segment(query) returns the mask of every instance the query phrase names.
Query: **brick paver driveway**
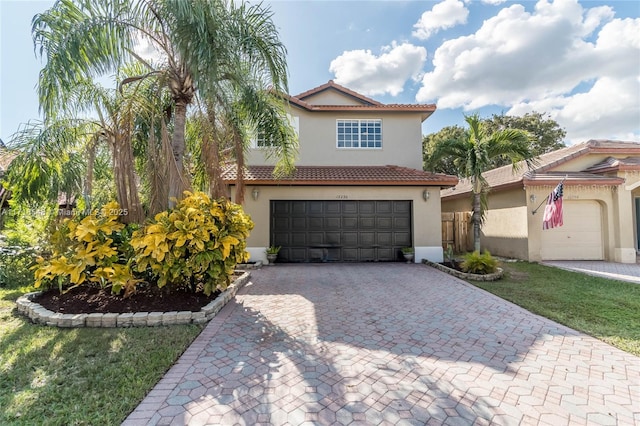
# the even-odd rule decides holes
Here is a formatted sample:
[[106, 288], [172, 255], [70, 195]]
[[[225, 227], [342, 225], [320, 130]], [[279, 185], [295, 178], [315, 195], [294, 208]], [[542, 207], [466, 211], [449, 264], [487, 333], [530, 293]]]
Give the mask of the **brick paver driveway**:
[[277, 265], [252, 272], [252, 281], [226, 306], [124, 424], [276, 424], [453, 424], [546, 424], [555, 426], [570, 424], [640, 424], [640, 359], [596, 340], [533, 314], [427, 266], [399, 264], [326, 264], [318, 265]]

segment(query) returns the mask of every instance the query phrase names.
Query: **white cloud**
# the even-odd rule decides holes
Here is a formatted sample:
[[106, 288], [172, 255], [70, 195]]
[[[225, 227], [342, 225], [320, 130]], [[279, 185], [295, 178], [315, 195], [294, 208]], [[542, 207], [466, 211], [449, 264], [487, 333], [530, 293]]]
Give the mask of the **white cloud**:
[[144, 61], [155, 63], [161, 62], [167, 56], [163, 54], [149, 38], [142, 36], [137, 36], [136, 39], [136, 44], [134, 49], [135, 53], [141, 57]]
[[514, 4], [499, 11], [497, 15], [485, 21], [477, 33], [444, 42], [435, 52], [432, 71], [425, 74], [416, 97], [419, 102], [430, 102], [436, 100], [440, 108], [463, 108], [468, 110], [490, 105], [511, 106], [510, 114], [520, 114], [533, 110], [550, 113], [568, 132], [568, 139], [606, 137], [618, 134], [637, 134], [640, 127], [640, 19], [615, 19], [612, 9], [606, 6], [585, 9], [575, 0], [540, 0], [531, 14], [522, 5]]
[[503, 3], [507, 1], [508, 0], [481, 0], [482, 3], [487, 4], [494, 5], [498, 5]]
[[433, 6], [432, 10], [424, 12], [419, 20], [414, 26], [415, 29], [412, 34], [415, 37], [422, 40], [426, 40], [432, 35], [436, 33], [441, 29], [445, 29], [450, 28], [458, 24], [462, 24], [466, 23], [469, 12], [461, 0], [445, 0]]
[[419, 80], [427, 55], [426, 48], [406, 43], [398, 44], [394, 42], [391, 46], [386, 46], [382, 49], [382, 53], [378, 57], [369, 50], [359, 50], [345, 51], [330, 63], [329, 71], [335, 74], [336, 83], [347, 86], [351, 89], [367, 95], [378, 95], [388, 93], [395, 96], [402, 92], [404, 85], [409, 78]]

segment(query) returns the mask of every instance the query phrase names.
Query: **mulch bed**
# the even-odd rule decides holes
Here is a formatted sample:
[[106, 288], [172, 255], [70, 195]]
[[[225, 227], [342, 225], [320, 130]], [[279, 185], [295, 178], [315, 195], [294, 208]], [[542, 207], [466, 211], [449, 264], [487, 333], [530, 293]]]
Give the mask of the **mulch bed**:
[[144, 312], [197, 311], [217, 297], [221, 293], [217, 291], [208, 296], [203, 293], [177, 292], [168, 293], [164, 290], [153, 286], [140, 289], [134, 294], [126, 298], [111, 293], [110, 289], [103, 289], [86, 286], [81, 286], [61, 295], [58, 289], [51, 289], [36, 297], [33, 301], [52, 311], [67, 314], [96, 313], [121, 313]]

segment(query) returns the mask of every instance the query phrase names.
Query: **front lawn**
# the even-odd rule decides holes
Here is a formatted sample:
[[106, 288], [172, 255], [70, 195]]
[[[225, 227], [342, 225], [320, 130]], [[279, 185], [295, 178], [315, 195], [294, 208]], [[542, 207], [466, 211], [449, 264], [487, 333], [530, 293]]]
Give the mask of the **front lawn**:
[[636, 284], [605, 279], [528, 262], [503, 263], [506, 274], [502, 280], [494, 282], [471, 282], [472, 284], [514, 303], [532, 312], [593, 336], [632, 354], [640, 356], [640, 285]]
[[113, 329], [61, 329], [33, 324], [15, 312], [15, 299], [28, 289], [0, 288], [0, 425], [22, 424], [73, 425], [117, 425], [123, 421], [201, 331], [201, 327], [194, 325], [149, 328]]

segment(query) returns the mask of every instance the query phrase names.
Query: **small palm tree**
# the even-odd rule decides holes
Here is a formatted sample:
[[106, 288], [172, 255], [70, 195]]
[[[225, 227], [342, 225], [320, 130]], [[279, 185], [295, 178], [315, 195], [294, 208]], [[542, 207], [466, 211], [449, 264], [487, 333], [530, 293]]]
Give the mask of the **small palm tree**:
[[465, 116], [465, 120], [469, 126], [462, 138], [444, 140], [436, 146], [426, 162], [427, 168], [431, 168], [440, 160], [445, 157], [450, 157], [459, 171], [459, 177], [469, 179], [471, 184], [473, 197], [472, 206], [473, 211], [472, 220], [474, 235], [474, 250], [480, 251], [480, 231], [486, 205], [485, 199], [489, 186], [482, 174], [491, 167], [491, 161], [497, 157], [505, 157], [509, 159], [515, 171], [522, 165], [523, 160], [529, 168], [534, 162], [534, 155], [531, 149], [531, 137], [527, 132], [517, 129], [505, 129], [489, 134], [484, 124], [476, 113], [475, 115]]

